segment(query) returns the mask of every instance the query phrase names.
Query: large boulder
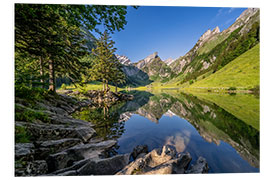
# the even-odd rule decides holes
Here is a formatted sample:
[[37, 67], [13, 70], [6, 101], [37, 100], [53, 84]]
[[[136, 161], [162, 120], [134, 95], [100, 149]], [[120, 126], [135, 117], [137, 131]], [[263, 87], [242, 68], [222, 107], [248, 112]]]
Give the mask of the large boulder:
[[191, 156], [188, 154], [183, 154], [179, 156], [177, 156], [176, 151], [174, 147], [169, 145], [166, 145], [161, 148], [155, 149], [153, 150], [149, 153], [142, 157], [137, 158], [136, 160], [132, 162], [116, 174], [121, 175], [142, 174], [169, 174], [184, 173], [188, 166], [191, 160]]
[[[192, 159], [189, 153], [185, 153], [179, 154], [176, 153], [176, 149], [172, 146], [166, 145], [161, 148], [155, 149], [150, 152], [146, 154], [142, 152], [140, 156], [139, 154], [136, 159], [121, 170], [116, 175], [121, 175], [144, 174], [173, 174], [196, 173], [208, 173], [209, 168], [205, 159], [201, 157], [198, 158], [196, 164], [192, 165], [190, 169], [188, 169], [190, 163]], [[135, 151], [145, 149], [141, 147], [134, 149]]]

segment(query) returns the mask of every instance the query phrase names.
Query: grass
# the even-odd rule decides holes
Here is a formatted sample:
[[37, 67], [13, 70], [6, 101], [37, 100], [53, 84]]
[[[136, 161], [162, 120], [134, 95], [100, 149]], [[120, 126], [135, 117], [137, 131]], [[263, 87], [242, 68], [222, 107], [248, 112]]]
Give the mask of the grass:
[[253, 88], [259, 85], [260, 73], [259, 74], [260, 69], [259, 52], [260, 47], [259, 44], [257, 45], [240, 56], [215, 73], [210, 75], [210, 76], [203, 78], [189, 86], [188, 88], [226, 88], [235, 87], [238, 89], [245, 89], [245, 90]]
[[253, 127], [258, 130], [259, 130], [260, 115], [260, 100], [254, 96], [250, 94], [242, 94], [240, 93], [233, 95], [226, 93], [220, 94], [222, 93], [200, 93], [192, 92], [192, 94], [193, 94], [199, 98], [202, 99], [212, 102], [216, 104], [227, 111], [228, 112], [232, 114], [239, 119], [243, 121], [247, 124]]
[[[81, 87], [77, 85], [77, 87], [74, 85], [68, 85], [70, 86], [66, 85], [64, 86], [62, 85], [60, 89], [59, 87], [60, 92], [62, 90], [70, 90], [82, 92], [85, 92], [89, 90], [103, 90], [103, 84], [101, 82], [95, 81], [97, 82], [94, 82], [87, 84], [83, 87]], [[109, 89], [110, 87], [111, 91], [114, 91], [115, 90], [115, 86], [109, 85]], [[120, 91], [120, 90], [124, 90], [127, 88], [118, 88], [120, 87], [116, 88]]]

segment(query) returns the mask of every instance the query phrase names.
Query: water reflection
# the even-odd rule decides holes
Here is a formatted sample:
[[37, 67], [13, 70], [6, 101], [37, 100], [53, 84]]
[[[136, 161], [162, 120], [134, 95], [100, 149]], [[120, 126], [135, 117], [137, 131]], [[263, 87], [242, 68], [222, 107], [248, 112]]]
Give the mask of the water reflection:
[[[228, 109], [234, 109], [234, 107], [227, 108], [225, 104], [226, 110], [217, 105], [214, 101], [209, 101], [195, 96], [182, 93], [176, 91], [172, 93], [168, 90], [154, 94], [148, 92], [134, 91], [130, 92], [135, 96], [134, 100], [111, 107], [95, 109], [86, 109], [73, 115], [78, 118], [90, 121], [96, 126], [97, 134], [105, 139], [111, 139], [113, 138], [118, 140], [118, 153], [126, 153], [131, 151], [136, 145], [143, 144], [147, 144], [150, 149], [160, 147], [166, 144], [172, 145], [176, 147], [177, 152], [190, 152], [195, 161], [199, 155], [206, 158], [213, 172], [255, 172], [259, 171], [259, 132], [253, 122], [244, 118], [240, 119], [244, 115], [229, 112]], [[237, 103], [238, 94], [232, 96]], [[245, 106], [247, 113], [249, 107]], [[230, 106], [238, 106], [235, 103]]]

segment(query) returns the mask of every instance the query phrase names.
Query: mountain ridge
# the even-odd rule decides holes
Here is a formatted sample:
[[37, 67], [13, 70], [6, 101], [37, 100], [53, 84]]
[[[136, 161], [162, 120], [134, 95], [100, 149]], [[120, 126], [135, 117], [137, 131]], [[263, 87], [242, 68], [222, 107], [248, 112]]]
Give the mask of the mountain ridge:
[[[214, 73], [239, 56], [259, 43], [260, 14], [260, 10], [257, 8], [248, 8], [240, 15], [230, 27], [220, 32], [218, 25], [212, 30], [208, 29], [202, 34], [196, 43], [185, 55], [173, 60], [170, 58], [164, 61], [158, 56], [158, 52], [155, 52], [149, 55], [145, 58], [137, 62], [133, 63], [125, 56], [117, 57], [122, 64], [130, 66], [137, 72], [141, 71], [146, 74], [149, 78], [145, 84], [155, 81], [168, 84], [172, 83], [176, 83], [179, 85], [191, 80], [195, 81], [197, 77], [210, 72]], [[146, 75], [142, 79], [146, 80]]]

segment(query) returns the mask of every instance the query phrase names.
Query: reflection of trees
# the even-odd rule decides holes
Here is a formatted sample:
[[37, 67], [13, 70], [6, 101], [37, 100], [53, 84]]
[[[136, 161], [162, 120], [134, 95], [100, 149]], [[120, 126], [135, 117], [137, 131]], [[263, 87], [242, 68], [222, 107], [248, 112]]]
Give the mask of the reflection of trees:
[[118, 122], [119, 116], [120, 116], [117, 110], [119, 107], [123, 106], [123, 103], [110, 107], [104, 106], [105, 107], [95, 108], [85, 108], [78, 112], [74, 113], [73, 117], [76, 118], [91, 122], [95, 127], [98, 137], [101, 137], [105, 139], [116, 139], [120, 137], [124, 132], [124, 122]]
[[124, 132], [124, 126], [125, 122], [123, 121], [119, 121], [120, 117], [120, 115], [128, 111], [135, 111], [143, 105], [147, 103], [149, 101], [149, 97], [154, 95], [150, 94], [152, 93], [141, 91], [131, 91], [127, 93], [134, 95], [134, 99], [132, 101], [122, 102], [112, 106], [108, 106], [105, 104], [101, 107], [84, 108], [79, 111], [75, 112], [73, 115], [74, 118], [80, 119], [91, 122], [95, 127], [93, 128], [96, 130], [98, 137], [101, 137], [105, 139], [116, 139], [120, 137]]

